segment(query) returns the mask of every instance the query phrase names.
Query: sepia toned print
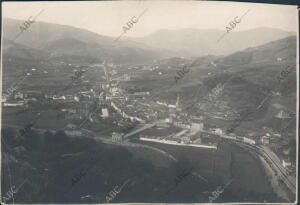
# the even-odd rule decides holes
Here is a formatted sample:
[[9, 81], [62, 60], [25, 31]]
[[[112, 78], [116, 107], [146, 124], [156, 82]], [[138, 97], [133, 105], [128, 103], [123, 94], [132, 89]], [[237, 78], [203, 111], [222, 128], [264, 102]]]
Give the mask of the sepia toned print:
[[4, 2], [2, 8], [1, 79], [1, 204], [134, 204], [188, 204], [241, 203], [256, 204], [297, 204], [298, 198], [297, 192], [298, 112], [298, 24], [296, 6], [254, 3], [201, 1], [55, 1], [51, 2]]

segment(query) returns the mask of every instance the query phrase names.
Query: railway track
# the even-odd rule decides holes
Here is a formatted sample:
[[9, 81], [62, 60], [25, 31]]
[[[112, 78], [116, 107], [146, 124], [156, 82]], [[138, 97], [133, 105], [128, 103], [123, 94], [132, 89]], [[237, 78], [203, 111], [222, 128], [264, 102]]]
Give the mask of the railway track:
[[236, 140], [237, 143], [242, 144], [242, 146], [245, 146], [253, 150], [260, 155], [265, 158], [267, 157], [268, 159], [272, 164], [272, 165], [276, 167], [278, 169], [275, 171], [279, 172], [281, 177], [283, 181], [291, 191], [295, 194], [296, 190], [296, 186], [295, 183], [292, 182], [289, 177], [285, 172], [285, 170], [282, 170], [282, 166], [281, 168], [274, 159], [262, 148], [257, 146], [245, 144], [246, 143], [239, 142]]
[[279, 164], [273, 158], [273, 156], [269, 156], [271, 155], [264, 149], [256, 145], [249, 144], [244, 142], [242, 139], [243, 138], [232, 137], [224, 135], [217, 135], [219, 136], [239, 144], [245, 147], [247, 147], [253, 150], [267, 160], [267, 158], [269, 162], [271, 162], [273, 167], [276, 167], [276, 172], [280, 173], [281, 178], [282, 180], [293, 193], [295, 194], [296, 190], [296, 179], [294, 182], [290, 180], [290, 176], [286, 174], [286, 172], [282, 166], [281, 168], [281, 164]]

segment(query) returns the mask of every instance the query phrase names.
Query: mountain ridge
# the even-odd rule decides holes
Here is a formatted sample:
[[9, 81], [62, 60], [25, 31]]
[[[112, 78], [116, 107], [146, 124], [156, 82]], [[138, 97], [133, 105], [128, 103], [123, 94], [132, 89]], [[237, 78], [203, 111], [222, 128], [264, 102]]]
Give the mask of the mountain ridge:
[[165, 49], [167, 48], [181, 54], [181, 55], [185, 57], [209, 55], [227, 55], [246, 48], [251, 47], [259, 46], [272, 41], [281, 39], [290, 36], [296, 35], [295, 32], [286, 31], [279, 29], [268, 27], [261, 27], [253, 29], [239, 31], [235, 31], [231, 32], [224, 36], [225, 37], [218, 42], [216, 41], [226, 32], [221, 30], [215, 29], [191, 29], [189, 28], [177, 30], [175, 29], [167, 29], [159, 30], [153, 33], [141, 38], [136, 38], [136, 41], [145, 43], [146, 44], [150, 44], [154, 47], [161, 49]]
[[[208, 55], [227, 55], [247, 48], [265, 44], [272, 41], [295, 35], [295, 32], [286, 31], [274, 28], [264, 27], [240, 31], [233, 31], [225, 36], [220, 42], [216, 42], [225, 31], [214, 29], [196, 29], [192, 28], [178, 29], [164, 29], [156, 31], [146, 36], [137, 38], [123, 36], [117, 43], [114, 42], [115, 37], [106, 36], [84, 29], [71, 26], [37, 21], [26, 31], [20, 35], [16, 42], [29, 47], [40, 49], [46, 45], [57, 40], [69, 38], [78, 40], [89, 44], [92, 43], [106, 47], [106, 49], [117, 52], [119, 48], [122, 52], [125, 48], [140, 49], [140, 54], [145, 51], [145, 55], [150, 53], [156, 57], [198, 57]], [[6, 18], [3, 24], [3, 36], [11, 40], [19, 32], [18, 27], [23, 22], [20, 20]], [[143, 59], [148, 59], [144, 55]], [[151, 56], [149, 60], [154, 60]], [[107, 49], [111, 47], [116, 49]]]

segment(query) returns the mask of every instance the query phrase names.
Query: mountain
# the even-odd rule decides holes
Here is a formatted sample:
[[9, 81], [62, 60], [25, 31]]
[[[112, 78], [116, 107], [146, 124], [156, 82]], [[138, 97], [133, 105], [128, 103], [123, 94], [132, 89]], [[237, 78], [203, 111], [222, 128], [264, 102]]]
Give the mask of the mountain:
[[[84, 42], [97, 43], [103, 45], [111, 45], [114, 39], [110, 37], [102, 36], [98, 34], [82, 29], [77, 28], [70, 26], [56, 24], [36, 21], [38, 22], [34, 23], [18, 37], [15, 42], [30, 47], [38, 49], [46, 45], [50, 42], [62, 39], [70, 38], [79, 40]], [[18, 35], [20, 31], [19, 27], [24, 21], [7, 18], [5, 18], [3, 22], [3, 36], [8, 39], [12, 40]]]
[[296, 33], [270, 28], [259, 28], [246, 31], [233, 31], [218, 42], [219, 37], [223, 35], [225, 31], [219, 30], [207, 30], [191, 29], [169, 30], [160, 30], [142, 38], [130, 38], [122, 37], [118, 42], [114, 42], [115, 38], [101, 35], [90, 31], [69, 26], [42, 22], [36, 22], [30, 25], [30, 27], [19, 35], [20, 31], [19, 27], [23, 21], [12, 19], [5, 19], [3, 22], [3, 33], [4, 39], [10, 40], [14, 40], [16, 36], [20, 35], [14, 42], [27, 47], [53, 53], [53, 58], [60, 59], [66, 58], [71, 61], [76, 60], [91, 62], [89, 61], [101, 61], [106, 60], [118, 63], [140, 63], [149, 62], [155, 59], [170, 57], [184, 57], [212, 55], [227, 55], [245, 49], [249, 47], [253, 47], [293, 35]]
[[191, 29], [169, 30], [160, 30], [142, 38], [135, 38], [134, 40], [159, 49], [167, 49], [177, 53], [185, 57], [193, 56], [216, 55], [227, 55], [237, 51], [245, 49], [249, 47], [253, 47], [257, 46], [273, 41], [290, 36], [297, 34], [294, 32], [290, 32], [272, 28], [258, 28], [245, 31], [234, 31], [234, 30], [226, 35], [218, 42], [218, 39], [226, 32], [221, 30], [209, 30]]
[[66, 58], [70, 61], [85, 61], [90, 62], [107, 60], [117, 63], [138, 63], [149, 62], [166, 54], [165, 52], [154, 49], [141, 43], [133, 42], [114, 42], [115, 38], [100, 35], [86, 30], [63, 25], [41, 22], [35, 22], [25, 31], [20, 34], [19, 25], [21, 25], [22, 21], [11, 19], [5, 19], [3, 22], [3, 34], [6, 44], [4, 48], [12, 47], [12, 42], [16, 37], [16, 39], [13, 43], [35, 49], [45, 52], [52, 53], [53, 56], [47, 59], [62, 59]]

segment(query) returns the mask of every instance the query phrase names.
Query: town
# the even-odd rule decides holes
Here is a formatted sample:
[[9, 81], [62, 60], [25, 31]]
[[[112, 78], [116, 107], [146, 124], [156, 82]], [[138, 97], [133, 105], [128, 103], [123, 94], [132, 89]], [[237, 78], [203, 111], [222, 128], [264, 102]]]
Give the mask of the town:
[[[4, 4], [2, 60], [1, 136], [2, 152], [2, 201], [15, 204], [48, 203], [64, 204], [143, 203], [294, 203], [297, 199], [297, 152], [298, 148], [297, 131], [298, 82], [297, 75], [297, 20], [298, 11], [296, 6], [275, 7], [265, 4], [227, 3], [215, 5], [211, 2], [181, 2], [83, 2], [37, 3], [13, 2]], [[214, 21], [204, 21], [213, 17]]]
[[[234, 118], [233, 116], [239, 116], [236, 112], [226, 109], [226, 104], [222, 105], [222, 101], [218, 102], [217, 97], [208, 96], [211, 100], [215, 100], [220, 111], [215, 110], [212, 112], [203, 111], [202, 115], [191, 115], [187, 111], [182, 109], [183, 106], [179, 94], [174, 102], [168, 102], [158, 99], [153, 98], [149, 101], [151, 93], [145, 89], [144, 90], [134, 87], [130, 87], [125, 89], [119, 84], [128, 82], [145, 72], [152, 72], [159, 68], [159, 65], [153, 66], [148, 66], [130, 67], [125, 71], [119, 73], [116, 64], [105, 63], [99, 64], [91, 65], [89, 69], [101, 68], [106, 76], [95, 84], [90, 86], [86, 86], [89, 81], [85, 75], [88, 71], [88, 68], [80, 69], [80, 65], [67, 65], [74, 68], [73, 71], [77, 81], [72, 86], [85, 85], [86, 90], [80, 89], [76, 92], [67, 90], [59, 94], [42, 93], [41, 91], [35, 90], [23, 91], [14, 89], [12, 94], [7, 99], [3, 99], [4, 112], [11, 112], [14, 110], [20, 113], [18, 116], [24, 115], [33, 110], [39, 113], [47, 112], [43, 108], [55, 107], [60, 109], [54, 111], [56, 114], [54, 121], [58, 120], [61, 122], [59, 127], [47, 127], [47, 129], [63, 129], [66, 134], [72, 136], [82, 136], [86, 134], [95, 135], [99, 132], [99, 124], [104, 124], [108, 126], [112, 126], [111, 131], [105, 131], [111, 136], [100, 137], [106, 142], [122, 144], [139, 141], [148, 141], [167, 144], [177, 146], [189, 146], [208, 149], [218, 149], [218, 137], [245, 144], [253, 149], [263, 157], [268, 158], [267, 162], [271, 164], [278, 177], [287, 176], [287, 183], [289, 183], [291, 177], [295, 177], [295, 172], [296, 168], [289, 159], [280, 157], [284, 155], [285, 149], [282, 153], [274, 154], [278, 151], [278, 139], [282, 136], [264, 126], [265, 133], [260, 136], [255, 136], [251, 133], [243, 136], [238, 136], [233, 132], [227, 134], [226, 127], [218, 127], [214, 124], [205, 122], [207, 118], [214, 118], [224, 120], [230, 120]], [[293, 117], [283, 110], [280, 110], [277, 115], [278, 118], [287, 118], [292, 119]], [[34, 76], [37, 70], [33, 68], [26, 76]], [[49, 71], [41, 71], [46, 75]], [[46, 129], [41, 126], [36, 129]], [[158, 77], [162, 72], [157, 72]], [[288, 186], [295, 186], [295, 183]], [[221, 87], [218, 83], [217, 88]], [[66, 127], [62, 127], [63, 123]], [[74, 75], [72, 79], [74, 82]]]

